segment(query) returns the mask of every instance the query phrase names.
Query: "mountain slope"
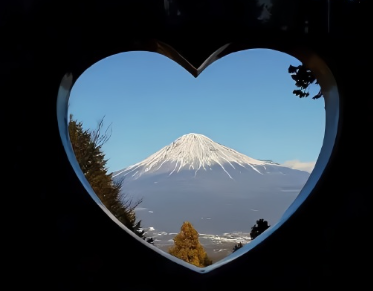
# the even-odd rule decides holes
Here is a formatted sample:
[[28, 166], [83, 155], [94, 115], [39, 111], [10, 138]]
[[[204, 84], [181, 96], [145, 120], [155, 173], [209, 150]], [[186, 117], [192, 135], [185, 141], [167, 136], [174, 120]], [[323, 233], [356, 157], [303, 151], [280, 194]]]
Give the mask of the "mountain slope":
[[256, 166], [261, 166], [265, 170], [265, 165], [277, 165], [269, 161], [262, 161], [251, 158], [232, 149], [217, 143], [205, 136], [201, 134], [190, 133], [182, 136], [169, 145], [163, 148], [143, 161], [114, 173], [114, 177], [118, 175], [126, 176], [129, 175], [135, 179], [141, 177], [144, 173], [168, 172], [170, 176], [175, 172], [179, 172], [182, 170], [193, 170], [196, 176], [198, 171], [210, 169], [213, 165], [219, 165], [224, 172], [231, 178], [232, 178], [228, 170], [231, 169], [242, 168], [246, 169], [251, 168], [261, 174], [262, 174]]
[[122, 191], [133, 198], [144, 198], [138, 210], [138, 216], [143, 222], [143, 226], [150, 226], [169, 232], [177, 231], [185, 219], [192, 222], [198, 230], [207, 233], [222, 233], [236, 230], [241, 231], [246, 231], [255, 223], [256, 219], [263, 218], [267, 220], [272, 224], [276, 222], [296, 197], [309, 177], [309, 173], [285, 167], [270, 161], [257, 160], [213, 141], [204, 135], [192, 133], [182, 136], [141, 162], [113, 173], [114, 180], [122, 181]]

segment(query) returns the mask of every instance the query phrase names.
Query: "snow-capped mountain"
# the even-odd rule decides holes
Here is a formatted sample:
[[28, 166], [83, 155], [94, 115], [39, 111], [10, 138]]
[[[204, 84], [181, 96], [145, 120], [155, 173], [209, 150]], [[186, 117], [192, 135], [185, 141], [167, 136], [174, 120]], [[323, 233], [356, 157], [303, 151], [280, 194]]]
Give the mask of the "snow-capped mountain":
[[150, 226], [170, 232], [178, 231], [183, 221], [188, 220], [196, 225], [198, 231], [213, 233], [222, 233], [232, 231], [246, 231], [255, 223], [255, 219], [264, 218], [272, 224], [276, 222], [298, 194], [309, 177], [309, 173], [282, 166], [274, 162], [254, 159], [216, 142], [201, 134], [190, 133], [182, 136], [139, 163], [133, 165], [113, 173], [113, 180], [122, 181], [122, 190], [127, 196], [136, 199], [142, 198], [143, 202], [139, 205], [137, 212], [144, 226]]
[[276, 165], [275, 162], [256, 160], [225, 146], [218, 144], [207, 137], [201, 134], [190, 133], [182, 136], [169, 145], [163, 148], [143, 161], [128, 167], [123, 170], [114, 173], [114, 177], [121, 175], [122, 177], [129, 176], [133, 179], [137, 179], [145, 174], [159, 173], [163, 173], [167, 172], [171, 175], [176, 172], [177, 173], [183, 170], [192, 170], [196, 176], [199, 170], [211, 170], [211, 167], [218, 166], [231, 178], [230, 170], [236, 170], [240, 168], [250, 168], [256, 171], [260, 174], [264, 170], [266, 165]]

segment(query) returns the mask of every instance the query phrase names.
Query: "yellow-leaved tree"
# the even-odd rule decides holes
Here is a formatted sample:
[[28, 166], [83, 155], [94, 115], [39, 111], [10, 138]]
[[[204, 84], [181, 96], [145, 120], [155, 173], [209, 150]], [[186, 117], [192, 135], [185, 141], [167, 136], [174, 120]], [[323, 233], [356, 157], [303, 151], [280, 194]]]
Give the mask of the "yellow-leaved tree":
[[180, 233], [174, 237], [174, 245], [169, 249], [169, 253], [174, 256], [186, 262], [194, 265], [198, 267], [205, 267], [212, 264], [212, 262], [207, 255], [203, 247], [200, 243], [198, 239], [199, 235], [190, 222], [186, 221], [181, 227]]

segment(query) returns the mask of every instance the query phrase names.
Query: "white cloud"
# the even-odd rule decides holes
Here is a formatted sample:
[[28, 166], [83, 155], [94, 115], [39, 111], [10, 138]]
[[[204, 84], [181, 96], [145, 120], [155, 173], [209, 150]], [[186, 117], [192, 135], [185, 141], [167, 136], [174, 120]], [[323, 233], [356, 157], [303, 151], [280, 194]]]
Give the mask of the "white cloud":
[[294, 169], [306, 171], [310, 173], [311, 173], [314, 168], [316, 162], [302, 162], [298, 160], [288, 160], [290, 161], [286, 161], [282, 164], [280, 165]]

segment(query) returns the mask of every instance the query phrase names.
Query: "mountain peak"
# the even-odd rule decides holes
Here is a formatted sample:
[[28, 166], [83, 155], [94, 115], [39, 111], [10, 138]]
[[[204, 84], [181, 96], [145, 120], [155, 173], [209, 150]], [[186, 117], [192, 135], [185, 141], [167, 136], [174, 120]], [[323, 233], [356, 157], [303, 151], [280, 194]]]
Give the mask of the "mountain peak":
[[211, 139], [206, 136], [202, 134], [192, 133], [187, 133], [189, 134], [185, 134], [175, 140], [171, 145], [174, 144], [184, 144], [184, 143], [188, 144], [192, 144], [197, 143], [197, 144], [214, 143]]
[[206, 141], [213, 142], [211, 139], [202, 134], [194, 133], [187, 133], [189, 134], [184, 134], [184, 135], [176, 139], [175, 142], [179, 141], [182, 142], [201, 142]]
[[185, 134], [179, 138], [186, 137], [184, 138], [191, 137], [203, 137], [208, 138], [202, 134], [194, 133], [187, 133], [189, 134]]
[[132, 177], [140, 176], [145, 173], [151, 173], [157, 171], [169, 172], [170, 175], [181, 170], [194, 170], [196, 175], [198, 171], [210, 169], [214, 166], [218, 166], [222, 168], [231, 179], [231, 177], [226, 168], [234, 169], [237, 167], [250, 168], [256, 171], [257, 173], [262, 174], [255, 166], [262, 165], [274, 165], [274, 163], [255, 159], [247, 156], [232, 149], [215, 142], [203, 134], [189, 133], [182, 136], [152, 155], [140, 162], [115, 173], [114, 177], [122, 173], [131, 174]]

